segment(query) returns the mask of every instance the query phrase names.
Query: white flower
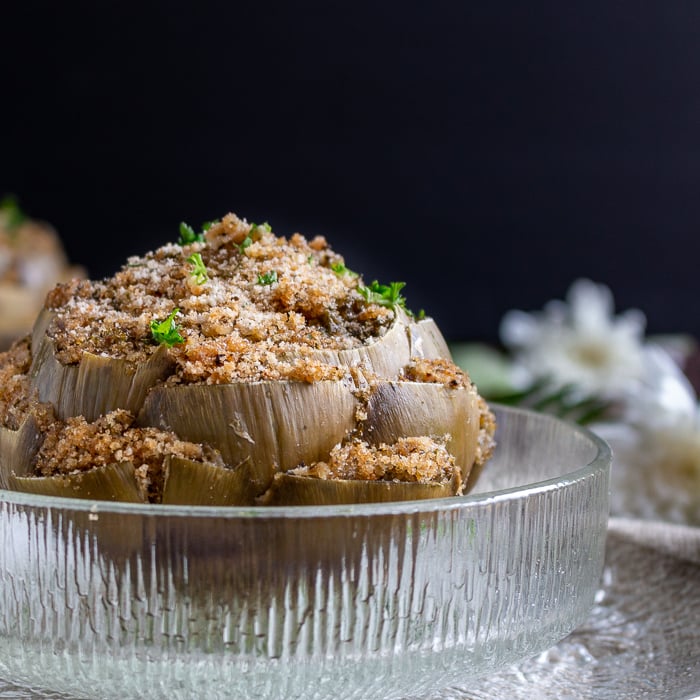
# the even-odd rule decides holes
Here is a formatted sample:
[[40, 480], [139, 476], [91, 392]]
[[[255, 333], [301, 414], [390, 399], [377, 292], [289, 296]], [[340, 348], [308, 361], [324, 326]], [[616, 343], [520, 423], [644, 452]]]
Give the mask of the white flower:
[[613, 296], [607, 287], [582, 278], [573, 283], [568, 293], [566, 302], [550, 301], [541, 312], [510, 311], [502, 319], [500, 334], [504, 345], [512, 351], [515, 362], [526, 370], [532, 378], [547, 378], [561, 385], [577, 385], [582, 393], [594, 394], [603, 398], [616, 398], [644, 375], [645, 351], [643, 344], [645, 317], [639, 310], [630, 310], [618, 316], [613, 315]]
[[611, 515], [662, 520], [700, 526], [700, 416], [696, 415], [690, 420], [671, 424], [662, 420], [657, 428], [648, 427], [644, 429], [619, 423], [595, 426], [594, 430], [611, 445], [614, 456], [611, 479]]
[[695, 391], [671, 357], [661, 348], [648, 347], [645, 359], [646, 371], [643, 380], [625, 398], [625, 410], [620, 423], [595, 425], [590, 427], [611, 445], [614, 455], [612, 474], [612, 515], [661, 519], [700, 526], [700, 418]]
[[613, 515], [662, 519], [700, 526], [700, 415], [695, 391], [672, 356], [663, 347], [644, 341], [645, 320], [641, 311], [633, 310], [614, 316], [613, 296], [607, 287], [584, 279], [574, 282], [565, 301], [552, 301], [540, 312], [511, 311], [504, 316], [500, 329], [502, 342], [511, 351], [515, 367], [525, 374], [524, 389], [536, 379], [548, 379], [547, 386], [574, 387], [582, 398], [592, 396], [609, 401], [614, 408], [604, 414], [609, 422], [589, 426], [610, 443], [614, 454], [611, 486]]

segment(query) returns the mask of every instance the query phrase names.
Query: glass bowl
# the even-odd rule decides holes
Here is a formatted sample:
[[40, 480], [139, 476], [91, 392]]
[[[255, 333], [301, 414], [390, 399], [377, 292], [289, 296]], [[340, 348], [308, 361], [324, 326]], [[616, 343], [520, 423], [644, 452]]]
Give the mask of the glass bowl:
[[330, 507], [227, 508], [138, 505], [63, 499], [0, 491], [0, 676], [17, 684], [102, 700], [134, 698], [223, 698], [386, 699], [420, 695], [493, 670], [548, 648], [584, 622], [593, 604], [602, 569], [608, 512], [610, 452], [605, 443], [584, 429], [541, 414], [497, 406], [497, 450], [469, 496], [437, 500]]

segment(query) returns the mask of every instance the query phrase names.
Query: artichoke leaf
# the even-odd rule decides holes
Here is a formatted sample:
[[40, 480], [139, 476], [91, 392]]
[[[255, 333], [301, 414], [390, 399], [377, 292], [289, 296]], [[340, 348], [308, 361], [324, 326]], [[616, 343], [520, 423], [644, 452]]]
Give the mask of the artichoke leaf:
[[80, 414], [92, 422], [102, 415], [119, 408], [127, 410], [134, 414], [138, 413], [150, 388], [172, 372], [172, 362], [165, 347], [161, 345], [145, 362], [140, 363], [83, 352], [81, 360], [77, 365], [64, 365], [55, 357], [55, 345], [52, 339], [45, 336], [36, 349], [30, 372], [32, 386], [37, 389], [40, 401], [53, 404], [56, 415], [61, 421]]
[[254, 505], [255, 495], [246, 462], [234, 468], [225, 467], [205, 462], [198, 462], [179, 457], [171, 456], [165, 459], [165, 474], [162, 500], [162, 504], [229, 506]]
[[261, 381], [214, 385], [182, 385], [154, 387], [149, 393], [137, 421], [141, 425], [150, 425], [173, 431], [182, 439], [210, 445], [219, 450], [226, 463], [235, 465], [246, 462], [257, 493], [262, 493], [269, 485], [276, 473], [294, 468], [302, 462], [309, 463], [326, 458], [331, 450], [354, 426], [358, 401], [344, 382], [322, 381], [311, 383], [283, 381]]
[[31, 346], [35, 355], [38, 352], [41, 346], [48, 338], [46, 332], [51, 322], [56, 316], [56, 312], [43, 307], [37, 316], [32, 329], [31, 338]]
[[24, 475], [29, 473], [30, 465], [40, 446], [43, 438], [35, 419], [31, 415], [23, 421], [18, 430], [13, 430], [0, 426], [0, 488], [6, 489], [11, 488], [10, 479], [13, 474]]
[[278, 473], [269, 489], [259, 500], [262, 505], [332, 505], [389, 502], [450, 497], [457, 495], [459, 479], [454, 478], [443, 483], [434, 482], [428, 483], [416, 482], [325, 479], [289, 473]]
[[438, 359], [440, 358], [451, 359], [451, 353], [447, 343], [434, 320], [428, 317], [423, 319], [413, 322], [408, 326], [408, 330], [410, 339], [410, 354], [412, 358]]
[[324, 363], [336, 366], [356, 367], [385, 378], [392, 378], [397, 377], [401, 369], [411, 360], [411, 345], [409, 328], [411, 321], [407, 314], [398, 306], [395, 310], [395, 317], [391, 325], [385, 334], [364, 345], [354, 348], [339, 350], [322, 349], [313, 351], [312, 357]]
[[46, 476], [10, 475], [9, 486], [13, 490], [42, 495], [95, 500], [140, 503], [146, 500], [138, 484], [133, 463], [121, 462], [98, 467], [85, 471], [61, 475]]
[[475, 459], [478, 443], [480, 424], [479, 396], [473, 388], [448, 388], [441, 384], [402, 381], [398, 382], [383, 382], [376, 385], [367, 407], [367, 419], [363, 426], [363, 437], [369, 444], [392, 443], [401, 437], [432, 436], [451, 436], [446, 446], [462, 473], [462, 480], [466, 482]]
[[313, 352], [312, 356], [325, 363], [338, 366], [358, 367], [384, 379], [393, 379], [398, 377], [405, 366], [414, 358], [435, 359], [439, 358], [452, 359], [448, 345], [433, 318], [426, 318], [416, 321], [398, 306], [395, 310], [395, 319], [388, 331], [384, 335], [370, 343], [356, 348], [341, 350], [318, 350]]

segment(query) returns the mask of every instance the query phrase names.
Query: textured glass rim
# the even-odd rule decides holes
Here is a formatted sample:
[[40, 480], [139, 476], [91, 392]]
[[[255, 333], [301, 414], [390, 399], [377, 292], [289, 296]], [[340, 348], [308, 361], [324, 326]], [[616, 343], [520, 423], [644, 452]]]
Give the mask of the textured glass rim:
[[357, 516], [377, 516], [455, 511], [503, 500], [518, 500], [534, 494], [565, 487], [602, 471], [611, 469], [612, 453], [608, 443], [585, 427], [564, 421], [554, 416], [525, 409], [491, 403], [491, 407], [501, 414], [534, 416], [545, 421], [558, 422], [585, 439], [597, 450], [590, 462], [558, 476], [517, 486], [459, 497], [454, 496], [436, 499], [341, 505], [277, 506], [214, 506], [198, 505], [192, 506], [115, 502], [31, 494], [15, 491], [0, 489], [0, 502], [19, 505], [106, 514], [110, 513], [151, 517], [156, 516], [181, 518], [186, 517], [202, 518], [257, 519], [289, 518], [303, 519]]

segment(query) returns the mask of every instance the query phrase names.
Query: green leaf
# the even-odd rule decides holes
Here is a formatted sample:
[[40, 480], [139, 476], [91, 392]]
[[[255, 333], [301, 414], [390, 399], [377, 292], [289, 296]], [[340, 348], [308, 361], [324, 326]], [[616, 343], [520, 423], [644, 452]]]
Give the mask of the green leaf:
[[268, 286], [278, 281], [277, 271], [273, 270], [269, 272], [262, 274], [258, 274], [258, 278], [257, 283], [261, 285]]
[[176, 344], [180, 344], [185, 342], [183, 337], [180, 333], [174, 319], [179, 310], [175, 307], [168, 317], [162, 321], [155, 319], [151, 321], [150, 326], [153, 339], [159, 344], [163, 344], [170, 347]]
[[202, 242], [204, 238], [202, 233], [195, 233], [194, 229], [190, 225], [185, 222], [181, 222], [179, 228], [180, 235], [179, 244], [184, 246], [196, 242]]
[[18, 203], [16, 196], [12, 194], [6, 194], [0, 201], [0, 210], [5, 218], [5, 226], [9, 231], [17, 228], [23, 224], [27, 217], [21, 209]]
[[255, 230], [259, 229], [270, 234], [272, 230], [270, 224], [267, 222], [260, 223], [262, 224], [251, 223], [251, 228], [249, 234], [251, 236], [257, 231]]
[[510, 360], [505, 354], [485, 343], [470, 342], [450, 343], [450, 349], [454, 362], [467, 372], [472, 381], [476, 384], [480, 393], [486, 397], [513, 395], [517, 390], [512, 378], [512, 364]]
[[346, 267], [344, 263], [334, 263], [330, 266], [332, 271], [340, 277], [346, 276], [351, 277], [359, 277], [358, 273], [355, 272]]
[[253, 242], [252, 238], [248, 235], [241, 243], [236, 246], [241, 254], [242, 253], [243, 253], [245, 249], [249, 247]]
[[187, 258], [187, 261], [191, 263], [193, 268], [189, 274], [194, 277], [197, 284], [202, 285], [206, 283], [209, 278], [207, 270], [200, 253], [194, 253]]
[[501, 396], [496, 395], [487, 398], [504, 404], [521, 406], [543, 413], [551, 414], [563, 419], [585, 425], [605, 416], [614, 406], [612, 402], [597, 396], [588, 394], [583, 394], [578, 386], [574, 384], [560, 385], [547, 378], [540, 378], [532, 383], [529, 387], [521, 391]]
[[405, 308], [405, 299], [400, 293], [401, 289], [405, 286], [405, 282], [392, 282], [388, 285], [383, 285], [375, 280], [369, 286], [359, 285], [357, 290], [368, 302], [377, 304], [392, 309], [398, 306]]
[[208, 231], [211, 227], [220, 223], [220, 219], [214, 219], [216, 220], [207, 221], [203, 223], [202, 222], [201, 228], [203, 233]]

